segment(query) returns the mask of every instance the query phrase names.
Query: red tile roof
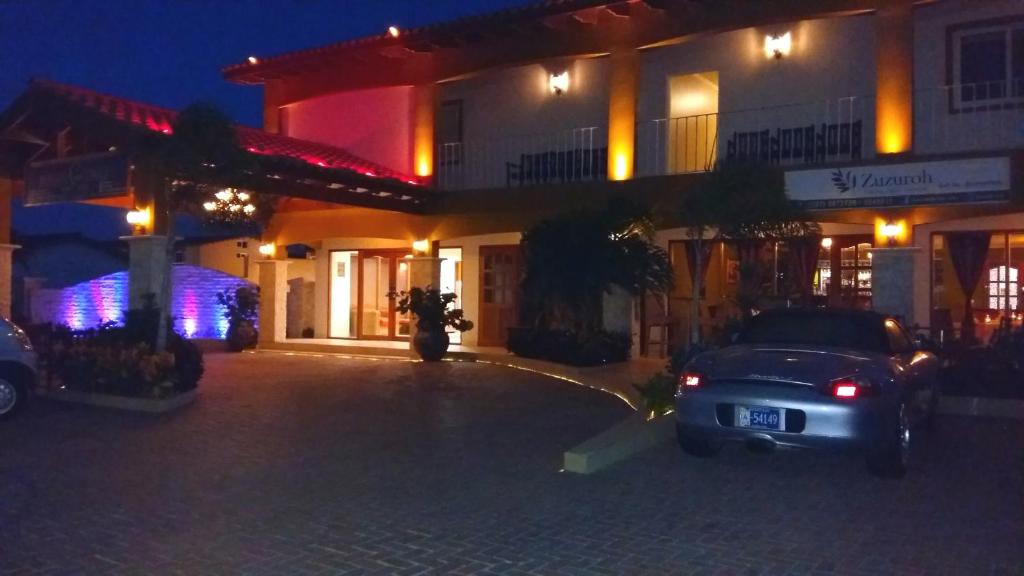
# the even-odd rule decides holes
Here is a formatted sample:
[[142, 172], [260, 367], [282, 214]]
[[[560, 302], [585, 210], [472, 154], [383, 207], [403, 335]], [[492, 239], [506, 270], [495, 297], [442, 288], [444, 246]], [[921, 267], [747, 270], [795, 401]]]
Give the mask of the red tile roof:
[[[351, 171], [367, 176], [396, 179], [411, 184], [419, 183], [414, 178], [352, 154], [344, 149], [319, 143], [273, 134], [246, 126], [236, 125], [236, 133], [240, 146], [255, 154], [288, 157], [322, 168]], [[117, 120], [171, 135], [178, 112], [173, 110], [109, 95], [74, 86], [34, 79], [32, 88], [55, 94], [69, 101], [92, 109]]]

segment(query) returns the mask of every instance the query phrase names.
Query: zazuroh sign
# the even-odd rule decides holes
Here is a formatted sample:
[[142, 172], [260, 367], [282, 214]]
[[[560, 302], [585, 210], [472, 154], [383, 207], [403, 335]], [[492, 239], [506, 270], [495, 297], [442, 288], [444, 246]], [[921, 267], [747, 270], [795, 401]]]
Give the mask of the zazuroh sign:
[[128, 157], [117, 153], [103, 153], [31, 163], [27, 167], [25, 175], [25, 205], [33, 205], [90, 200], [127, 195], [130, 166]]
[[1009, 199], [1010, 183], [1010, 158], [996, 157], [927, 162], [791, 171], [785, 174], [787, 193], [791, 200], [807, 209], [830, 209], [927, 205], [1005, 201]]

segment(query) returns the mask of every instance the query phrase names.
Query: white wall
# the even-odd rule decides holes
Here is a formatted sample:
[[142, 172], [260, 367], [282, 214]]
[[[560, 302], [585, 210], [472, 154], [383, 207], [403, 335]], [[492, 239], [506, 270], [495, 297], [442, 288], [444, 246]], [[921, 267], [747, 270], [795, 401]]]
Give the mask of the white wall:
[[[473, 77], [440, 84], [439, 101], [462, 100], [464, 170], [459, 173], [458, 187], [469, 188], [506, 185], [506, 162], [518, 161], [520, 154], [591, 147], [602, 148], [606, 146], [608, 113], [608, 58], [583, 58], [579, 59], [564, 59], [543, 63], [489, 71]], [[553, 94], [548, 87], [549, 76], [568, 70], [570, 78], [570, 88], [561, 95]], [[442, 147], [437, 156], [439, 162], [446, 153]]]
[[[189, 247], [195, 256], [194, 264], [236, 276], [245, 278], [251, 282], [258, 283], [258, 270], [255, 262], [263, 258], [259, 253], [260, 240], [253, 238], [235, 238], [231, 239], [203, 244], [196, 247]], [[245, 259], [237, 255], [240, 253], [248, 254], [248, 274], [246, 275]], [[244, 242], [245, 246], [239, 246], [239, 242]]]
[[[719, 75], [720, 103], [719, 155], [724, 157], [725, 143], [732, 132], [795, 127], [818, 123], [835, 123], [861, 119], [864, 123], [864, 157], [871, 156], [874, 148], [875, 36], [874, 16], [864, 15], [802, 21], [757, 28], [751, 28], [700, 37], [688, 42], [649, 50], [644, 53], [638, 107], [638, 155], [657, 155], [664, 150], [663, 134], [653, 122], [669, 116], [669, 84], [671, 76], [717, 71]], [[764, 51], [764, 36], [787, 33], [792, 33], [792, 52], [780, 60], [768, 58]], [[650, 158], [641, 159], [640, 174], [651, 174]]]
[[949, 90], [944, 88], [956, 81], [947, 74], [947, 28], [955, 24], [973, 22], [1015, 15], [1024, 17], [1024, 3], [1017, 0], [945, 0], [916, 8], [914, 37], [915, 49], [915, 152], [920, 153], [936, 153], [991, 149], [1002, 149], [1024, 146], [1024, 108], [1005, 110], [979, 111], [955, 114], [950, 113]]

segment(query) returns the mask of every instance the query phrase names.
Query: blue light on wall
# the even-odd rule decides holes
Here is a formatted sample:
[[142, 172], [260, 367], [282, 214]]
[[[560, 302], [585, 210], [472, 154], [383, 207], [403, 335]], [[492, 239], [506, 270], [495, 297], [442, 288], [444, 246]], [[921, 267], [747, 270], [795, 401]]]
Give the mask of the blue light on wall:
[[[229, 324], [223, 316], [224, 309], [217, 303], [216, 294], [223, 291], [232, 293], [240, 287], [253, 285], [244, 279], [214, 270], [190, 265], [175, 265], [172, 274], [172, 314], [175, 330], [189, 338], [207, 338], [224, 339]], [[49, 320], [67, 325], [77, 330], [95, 327], [105, 322], [123, 322], [123, 315], [128, 306], [128, 273], [124, 271], [104, 276], [63, 289], [57, 308]]]

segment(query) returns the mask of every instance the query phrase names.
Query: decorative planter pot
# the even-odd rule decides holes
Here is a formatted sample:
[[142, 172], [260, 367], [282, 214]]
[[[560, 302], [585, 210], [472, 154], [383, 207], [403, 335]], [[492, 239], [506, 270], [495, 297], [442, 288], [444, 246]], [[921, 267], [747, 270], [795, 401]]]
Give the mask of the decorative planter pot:
[[422, 360], [427, 361], [439, 361], [447, 351], [450, 343], [449, 335], [444, 331], [429, 331], [419, 330], [415, 335], [413, 339], [413, 347]]
[[228, 345], [228, 349], [233, 352], [240, 352], [255, 345], [257, 341], [258, 334], [252, 322], [246, 320], [242, 320], [235, 325], [230, 327], [226, 336], [226, 340]]

